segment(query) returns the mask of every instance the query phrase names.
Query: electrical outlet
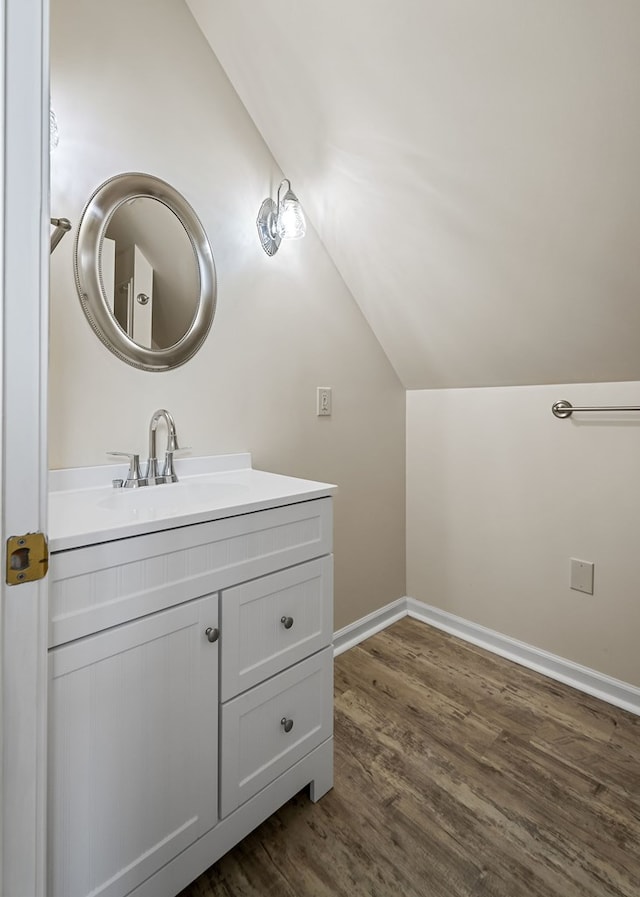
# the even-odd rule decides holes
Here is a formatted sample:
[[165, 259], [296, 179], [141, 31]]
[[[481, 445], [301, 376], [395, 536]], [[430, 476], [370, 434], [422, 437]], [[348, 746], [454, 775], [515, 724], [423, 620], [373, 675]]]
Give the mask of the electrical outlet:
[[570, 585], [571, 589], [583, 592], [591, 595], [595, 594], [593, 585], [594, 579], [594, 563], [571, 558], [571, 578]]
[[317, 416], [330, 416], [332, 409], [332, 391], [330, 387], [317, 387], [317, 403], [316, 412]]

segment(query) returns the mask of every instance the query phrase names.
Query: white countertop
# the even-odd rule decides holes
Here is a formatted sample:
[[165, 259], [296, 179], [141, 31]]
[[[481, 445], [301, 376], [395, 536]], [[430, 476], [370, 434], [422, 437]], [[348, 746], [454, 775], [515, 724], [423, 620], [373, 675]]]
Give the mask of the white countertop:
[[177, 483], [126, 489], [114, 489], [111, 484], [113, 479], [126, 477], [127, 465], [108, 465], [50, 472], [49, 511], [49, 549], [54, 552], [222, 518], [332, 495], [337, 487], [330, 484], [295, 478], [252, 469], [250, 453], [202, 458], [177, 459], [174, 465], [179, 478]]

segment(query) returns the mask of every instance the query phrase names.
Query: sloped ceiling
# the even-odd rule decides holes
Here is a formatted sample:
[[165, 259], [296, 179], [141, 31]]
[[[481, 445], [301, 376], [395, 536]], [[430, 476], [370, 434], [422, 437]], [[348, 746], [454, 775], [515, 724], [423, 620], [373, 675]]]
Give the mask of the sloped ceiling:
[[636, 0], [328, 0], [187, 0], [189, 7], [282, 170], [286, 173], [337, 267], [407, 388], [640, 380], [640, 2]]

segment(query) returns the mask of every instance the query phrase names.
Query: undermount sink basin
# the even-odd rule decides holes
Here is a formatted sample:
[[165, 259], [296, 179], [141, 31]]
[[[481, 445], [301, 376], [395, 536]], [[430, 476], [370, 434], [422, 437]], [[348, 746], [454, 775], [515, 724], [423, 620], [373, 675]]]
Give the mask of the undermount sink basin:
[[157, 511], [163, 513], [179, 511], [180, 509], [214, 505], [231, 500], [242, 500], [243, 493], [247, 493], [248, 485], [237, 482], [197, 482], [179, 481], [174, 483], [128, 489], [122, 488], [113, 489], [109, 495], [97, 502], [97, 506], [104, 509], [118, 511], [125, 508], [131, 511]]

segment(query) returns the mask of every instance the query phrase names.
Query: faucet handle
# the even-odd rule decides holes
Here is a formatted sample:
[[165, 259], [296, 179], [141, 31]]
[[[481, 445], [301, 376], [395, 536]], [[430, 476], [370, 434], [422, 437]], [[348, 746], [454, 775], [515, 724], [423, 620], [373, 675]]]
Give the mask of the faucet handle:
[[165, 459], [161, 475], [163, 483], [173, 483], [179, 481], [173, 465], [173, 460], [174, 450], [167, 450], [165, 453]]
[[160, 481], [166, 483], [173, 483], [178, 481], [178, 477], [175, 471], [174, 464], [174, 456], [176, 452], [183, 452], [192, 450], [190, 446], [176, 448], [175, 450], [169, 449], [165, 452], [165, 458], [164, 463], [160, 477]]
[[114, 451], [110, 451], [106, 453], [111, 456], [127, 457], [130, 463], [127, 478], [124, 484], [124, 488], [136, 488], [142, 486], [147, 485], [147, 480], [141, 477], [139, 462], [139, 454], [133, 453]]

